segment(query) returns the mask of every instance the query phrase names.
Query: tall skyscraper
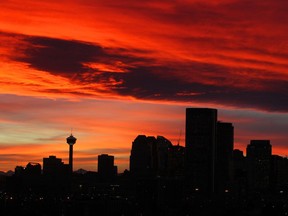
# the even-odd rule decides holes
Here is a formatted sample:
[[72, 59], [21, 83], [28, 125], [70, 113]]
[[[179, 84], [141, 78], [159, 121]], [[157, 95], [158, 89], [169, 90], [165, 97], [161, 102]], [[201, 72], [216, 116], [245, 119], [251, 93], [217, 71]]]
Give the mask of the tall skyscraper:
[[249, 145], [247, 145], [246, 153], [248, 166], [247, 165], [248, 177], [248, 185], [251, 190], [256, 189], [254, 190], [258, 190], [267, 189], [270, 185], [271, 163], [272, 147], [270, 143], [270, 140], [251, 140]]
[[151, 167], [151, 161], [150, 146], [148, 145], [147, 138], [145, 135], [138, 135], [132, 143], [132, 146], [130, 158], [130, 169], [131, 173], [136, 174], [143, 174], [148, 172]]
[[67, 143], [69, 146], [69, 163], [70, 171], [72, 174], [73, 170], [73, 146], [76, 142], [77, 139], [71, 134], [70, 136], [66, 138], [67, 142]]
[[221, 122], [217, 122], [217, 128], [216, 161], [216, 182], [215, 180], [216, 188], [217, 192], [223, 192], [229, 190], [231, 186], [233, 173], [232, 172], [233, 151], [234, 145], [234, 128], [232, 124], [232, 123]]
[[157, 136], [157, 139], [153, 136], [138, 135], [132, 144], [132, 147], [130, 159], [130, 169], [131, 173], [141, 175], [153, 174], [158, 175], [164, 175], [167, 173], [168, 163], [168, 149], [173, 145], [169, 140], [162, 136]]
[[157, 164], [155, 168], [157, 171], [158, 175], [165, 174], [166, 174], [168, 167], [168, 152], [170, 147], [172, 147], [172, 143], [169, 140], [162, 136], [157, 136], [156, 143], [157, 148], [156, 149], [156, 153], [157, 157], [156, 158]]
[[235, 195], [240, 195], [246, 193], [247, 189], [247, 168], [246, 159], [244, 156], [243, 151], [242, 151], [238, 149], [234, 149], [233, 152], [233, 190]]
[[217, 109], [201, 108], [186, 108], [186, 139], [185, 143], [186, 149], [186, 177], [189, 182], [194, 188], [196, 190], [198, 190], [204, 193], [210, 193], [214, 192], [215, 186], [216, 147], [216, 138], [217, 116]]

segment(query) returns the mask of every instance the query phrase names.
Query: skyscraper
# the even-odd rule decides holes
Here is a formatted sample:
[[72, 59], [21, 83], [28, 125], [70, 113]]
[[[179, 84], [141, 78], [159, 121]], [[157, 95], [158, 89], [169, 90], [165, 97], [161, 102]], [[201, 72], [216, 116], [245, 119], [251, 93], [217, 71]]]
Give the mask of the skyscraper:
[[247, 157], [248, 167], [247, 165], [248, 171], [248, 185], [251, 190], [256, 189], [254, 190], [259, 190], [266, 189], [269, 187], [270, 183], [271, 163], [272, 147], [270, 143], [270, 140], [251, 140], [249, 145], [247, 145], [246, 153]]
[[157, 139], [153, 136], [138, 135], [134, 141], [133, 140], [130, 161], [130, 169], [131, 173], [138, 175], [144, 175], [151, 174], [160, 175], [164, 175], [167, 173], [168, 163], [168, 149], [173, 145], [169, 140], [162, 136], [157, 136]]
[[174, 176], [180, 177], [178, 176], [183, 176], [184, 172], [185, 156], [185, 149], [183, 146], [177, 145], [173, 146], [173, 145], [168, 148], [168, 156], [167, 167], [168, 175], [176, 177]]
[[244, 156], [243, 151], [242, 151], [238, 149], [234, 149], [233, 152], [233, 189], [235, 196], [236, 194], [239, 195], [244, 194], [247, 190], [247, 166], [246, 159]]
[[168, 152], [170, 147], [172, 147], [172, 143], [169, 140], [162, 136], [157, 136], [156, 143], [157, 148], [156, 148], [157, 162], [157, 166], [154, 168], [157, 170], [157, 174], [159, 175], [164, 174], [167, 172], [168, 166]]
[[[63, 159], [58, 158], [55, 156], [49, 156], [49, 158], [43, 158], [43, 174], [45, 175], [52, 176], [56, 176], [65, 175], [69, 172], [70, 172], [70, 168], [69, 165], [63, 163], [62, 160]], [[69, 167], [69, 170], [68, 169]]]
[[151, 167], [151, 161], [150, 146], [148, 145], [147, 138], [145, 135], [138, 135], [132, 143], [132, 146], [130, 158], [130, 171], [134, 174], [140, 174], [147, 173]]
[[77, 139], [71, 134], [70, 136], [66, 138], [67, 142], [67, 143], [69, 146], [69, 163], [70, 171], [72, 174], [73, 170], [73, 146], [76, 142]]
[[186, 149], [186, 169], [186, 177], [189, 182], [195, 189], [205, 193], [210, 193], [214, 192], [215, 183], [216, 143], [217, 112], [217, 109], [201, 108], [186, 108], [186, 139], [185, 143]]
[[114, 166], [114, 156], [113, 156], [106, 154], [100, 154], [102, 155], [98, 155], [98, 174], [102, 177], [106, 178], [110, 178], [116, 175], [117, 173], [117, 167]]
[[223, 192], [226, 190], [230, 188], [232, 181], [232, 161], [233, 157], [234, 139], [234, 128], [232, 124], [232, 123], [221, 122], [217, 122], [217, 128], [216, 161], [216, 176], [215, 180], [216, 188], [217, 192]]

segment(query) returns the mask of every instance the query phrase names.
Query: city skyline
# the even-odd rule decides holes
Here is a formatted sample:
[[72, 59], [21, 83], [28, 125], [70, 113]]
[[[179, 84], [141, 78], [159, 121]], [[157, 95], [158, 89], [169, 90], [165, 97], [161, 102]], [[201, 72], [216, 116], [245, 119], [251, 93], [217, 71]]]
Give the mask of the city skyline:
[[[221, 148], [221, 158], [223, 153], [227, 155], [226, 148], [232, 153], [233, 150], [240, 151], [246, 156], [248, 147], [252, 142], [260, 142], [260, 144], [268, 142], [270, 144], [270, 140], [266, 139], [250, 139], [246, 146], [242, 149], [238, 149], [234, 144], [234, 127], [232, 122], [224, 122], [217, 118], [218, 110], [213, 108], [186, 108], [186, 119], [185, 123], [186, 127], [185, 134], [184, 145], [181, 145], [185, 149], [186, 155], [186, 159], [189, 158], [191, 159], [195, 157], [190, 155], [190, 148], [191, 144], [198, 146], [196, 149], [200, 147], [210, 151], [215, 151], [215, 148]], [[82, 167], [76, 164], [77, 170], [73, 168], [73, 161], [78, 158], [73, 158], [73, 145], [76, 143], [77, 139], [72, 133], [66, 139], [66, 144], [68, 144], [69, 148], [66, 153], [68, 156], [64, 158], [63, 164], [69, 167], [69, 172], [74, 172], [78, 170], [82, 170], [86, 167]], [[143, 134], [138, 134], [134, 141], [131, 141], [131, 146], [129, 150], [128, 162], [127, 167], [120, 169], [120, 173], [126, 170], [131, 171], [131, 157], [133, 154], [134, 143], [138, 138], [143, 139], [138, 144], [144, 145], [143, 138], [149, 140], [150, 145], [152, 140], [156, 140], [154, 136]], [[100, 152], [93, 160], [95, 162], [89, 165], [94, 168], [85, 170], [87, 171], [95, 171], [94, 167], [98, 166], [96, 171], [99, 172], [99, 157], [105, 156], [113, 157], [113, 165], [114, 163], [114, 155], [108, 154], [104, 152]], [[157, 135], [157, 139], [164, 141], [165, 145], [172, 147], [180, 146], [180, 138], [182, 133], [180, 132], [178, 143], [174, 143], [162, 136]], [[16, 164], [15, 167], [27, 167], [30, 163], [34, 163], [44, 167], [44, 162], [39, 161], [25, 161], [21, 164]], [[145, 151], [143, 149], [137, 152], [142, 155], [142, 156], [138, 155], [134, 160], [140, 161], [142, 164], [147, 159], [149, 164], [151, 161], [147, 158], [143, 161], [143, 155]], [[197, 137], [196, 142], [190, 132], [192, 128], [196, 129], [196, 133], [200, 132], [202, 138], [199, 138], [199, 134], [195, 136]], [[270, 154], [278, 156], [272, 149], [270, 145]], [[201, 139], [205, 137], [206, 141], [204, 142], [201, 141], [198, 143], [197, 139]], [[53, 154], [48, 156], [56, 159], [57, 155]], [[216, 131], [217, 131], [221, 134], [217, 139]], [[199, 152], [193, 150], [196, 155], [200, 156]], [[212, 152], [210, 156], [211, 159], [215, 157]], [[216, 144], [218, 139], [222, 145]], [[146, 149], [150, 155], [152, 150]], [[3, 171], [12, 171], [13, 168], [9, 169]], [[228, 162], [226, 161], [222, 161], [223, 165]], [[189, 162], [185, 165], [189, 168]], [[43, 161], [45, 159], [42, 154]], [[68, 164], [64, 164], [66, 160]], [[205, 130], [209, 127], [208, 131]], [[58, 159], [62, 161], [62, 158]], [[116, 166], [118, 168], [117, 163]]]
[[288, 3], [283, 0], [251, 1], [233, 0], [203, 1], [193, 0], [168, 2], [163, 0], [142, 2], [128, 1], [122, 2], [110, 0], [106, 1], [79, 0], [58, 2], [54, 0], [47, 2], [28, 0], [24, 4], [18, 0], [1, 2], [0, 29], [0, 170], [11, 170], [17, 165], [26, 165], [29, 161], [40, 162], [43, 156], [56, 155], [68, 163], [67, 145], [65, 139], [69, 134], [71, 127], [78, 140], [74, 150], [74, 169], [84, 168], [88, 170], [96, 170], [97, 154], [111, 154], [115, 156], [115, 162], [121, 171], [129, 167], [128, 163], [132, 142], [137, 134], [160, 135], [167, 137], [172, 143], [184, 146], [185, 107], [208, 107], [218, 109], [219, 120], [233, 123], [235, 130], [235, 148], [243, 150], [252, 139], [271, 140], [273, 147], [273, 154], [288, 156], [287, 136], [288, 120], [287, 88], [288, 84], [287, 59], [287, 38]]

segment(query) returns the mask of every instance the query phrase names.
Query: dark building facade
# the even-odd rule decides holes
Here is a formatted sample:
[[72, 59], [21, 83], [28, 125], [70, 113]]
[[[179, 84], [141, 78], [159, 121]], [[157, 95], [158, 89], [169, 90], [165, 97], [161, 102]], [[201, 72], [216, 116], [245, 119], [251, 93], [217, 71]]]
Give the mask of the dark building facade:
[[167, 174], [168, 158], [168, 151], [171, 146], [172, 148], [172, 144], [169, 140], [162, 136], [157, 136], [156, 143], [155, 141], [156, 147], [154, 150], [153, 148], [152, 155], [155, 157], [151, 159], [154, 161], [154, 165], [152, 167], [156, 172], [157, 175], [165, 175]]
[[172, 146], [170, 146], [168, 150], [168, 176], [177, 177], [182, 176], [180, 177], [184, 176], [185, 160], [185, 147], [178, 145]]
[[144, 135], [138, 135], [132, 143], [132, 146], [130, 158], [130, 169], [131, 173], [136, 174], [140, 174], [148, 172], [148, 171], [151, 167], [151, 160], [150, 147], [147, 142], [147, 137]]
[[248, 185], [250, 190], [260, 190], [267, 189], [270, 185], [271, 163], [272, 147], [269, 140], [251, 140], [249, 145], [247, 145], [246, 154], [247, 159]]
[[186, 108], [186, 139], [185, 143], [186, 149], [185, 172], [187, 180], [192, 187], [196, 190], [198, 190], [204, 193], [209, 193], [214, 192], [215, 188], [215, 179], [216, 157], [216, 139], [217, 117], [217, 109], [201, 108]]
[[216, 183], [215, 181], [216, 186], [215, 190], [220, 193], [228, 190], [232, 187], [231, 186], [233, 175], [232, 173], [233, 169], [233, 161], [234, 135], [234, 128], [232, 124], [232, 123], [221, 122], [217, 122], [217, 129], [216, 150]]
[[16, 176], [19, 176], [24, 175], [25, 169], [23, 166], [16, 166], [14, 171]]
[[236, 195], [238, 195], [245, 194], [247, 190], [247, 166], [246, 159], [244, 156], [243, 151], [242, 151], [238, 149], [234, 149], [233, 152], [233, 180], [232, 178], [233, 186], [233, 190]]
[[288, 158], [286, 158], [276, 155], [272, 155], [271, 162], [271, 174], [270, 183], [273, 188], [279, 191], [287, 190], [288, 188], [287, 181], [288, 183]]
[[117, 167], [114, 166], [114, 156], [113, 156], [106, 154], [102, 154], [98, 156], [98, 172], [99, 176], [106, 178], [110, 178], [117, 175]]
[[169, 140], [162, 136], [157, 136], [157, 139], [153, 136], [138, 135], [132, 143], [132, 148], [130, 158], [130, 169], [131, 173], [135, 174], [144, 175], [167, 175], [168, 157], [168, 149], [173, 145]]
[[70, 169], [69, 165], [65, 165], [62, 161], [62, 159], [58, 158], [55, 156], [49, 156], [49, 158], [43, 158], [43, 174], [46, 175], [58, 176], [68, 174], [69, 171], [70, 173]]
[[36, 175], [40, 176], [41, 174], [41, 165], [39, 163], [35, 163], [29, 162], [26, 166], [25, 170], [25, 174], [27, 175], [38, 176]]

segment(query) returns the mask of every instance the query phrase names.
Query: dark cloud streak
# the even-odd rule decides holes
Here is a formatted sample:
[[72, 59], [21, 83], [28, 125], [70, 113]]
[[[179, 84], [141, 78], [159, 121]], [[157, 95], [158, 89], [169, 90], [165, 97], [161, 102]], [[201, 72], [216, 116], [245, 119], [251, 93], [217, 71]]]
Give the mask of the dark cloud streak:
[[[119, 95], [132, 96], [139, 99], [150, 100], [156, 100], [212, 103], [245, 108], [253, 108], [274, 111], [279, 111], [284, 112], [288, 111], [288, 94], [285, 90], [288, 85], [288, 81], [275, 79], [267, 80], [258, 78], [246, 79], [238, 75], [233, 75], [240, 69], [234, 67], [208, 63], [188, 61], [186, 63], [180, 62], [164, 62], [161, 64], [151, 57], [140, 57], [139, 53], [147, 55], [147, 51], [110, 48], [104, 48], [97, 44], [88, 43], [81, 41], [56, 39], [52, 38], [27, 36], [24, 40], [31, 45], [24, 50], [24, 57], [17, 57], [15, 60], [27, 63], [34, 69], [46, 71], [52, 74], [67, 77], [79, 84], [83, 83], [83, 88], [87, 88], [84, 84], [91, 83], [97, 83], [105, 85], [107, 90]], [[109, 65], [115, 65], [115, 62], [121, 62], [125, 72], [105, 71], [85, 65], [85, 63], [93, 63]], [[81, 96], [82, 95], [89, 96], [89, 94], [85, 94], [73, 91], [53, 89], [46, 89], [46, 91], [61, 93], [61, 91]], [[263, 70], [247, 68], [241, 68], [249, 73], [263, 73]], [[264, 61], [263, 64], [269, 64]], [[264, 72], [269, 74], [269, 71]]]

